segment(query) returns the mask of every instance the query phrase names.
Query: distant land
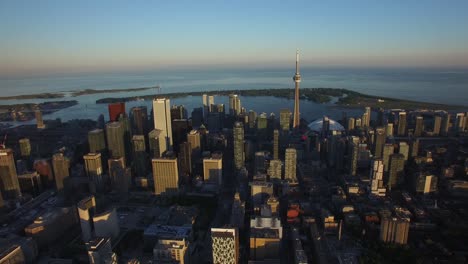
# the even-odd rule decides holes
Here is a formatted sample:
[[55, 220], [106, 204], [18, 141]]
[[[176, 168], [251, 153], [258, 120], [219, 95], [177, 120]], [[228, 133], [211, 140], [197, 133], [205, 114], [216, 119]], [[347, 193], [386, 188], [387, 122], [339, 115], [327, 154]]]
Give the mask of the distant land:
[[[346, 89], [334, 88], [301, 88], [300, 93], [301, 99], [311, 101], [317, 103], [330, 103], [334, 98], [338, 98], [335, 105], [343, 107], [358, 108], [368, 106], [372, 108], [399, 109], [413, 110], [416, 109], [447, 110], [465, 110], [468, 106], [452, 105], [441, 104], [400, 99], [376, 96], [364, 94]], [[204, 94], [210, 95], [227, 96], [231, 94], [236, 94], [242, 96], [272, 96], [281, 98], [294, 99], [294, 89], [288, 88], [282, 88], [280, 89], [263, 89], [241, 90], [208, 91], [202, 92], [185, 92], [175, 93], [157, 94], [116, 98], [103, 98], [96, 101], [97, 104], [105, 104], [117, 102], [125, 102], [143, 100], [151, 100], [158, 97], [174, 98], [178, 98], [190, 96], [201, 96]]]
[[36, 110], [41, 110], [43, 115], [48, 114], [70, 107], [78, 104], [78, 101], [74, 100], [72, 101], [59, 101], [39, 103], [31, 103], [8, 105], [0, 105], [0, 122], [19, 121], [28, 121], [34, 119]]
[[[85, 95], [94, 94], [109, 93], [132, 92], [136, 92], [148, 90], [154, 87], [142, 87], [141, 88], [137, 88], [115, 89], [105, 89], [101, 90], [91, 89], [87, 89], [78, 91], [74, 91], [70, 92], [72, 97], [75, 97]], [[26, 95], [6, 96], [0, 96], [0, 100], [11, 100], [34, 99], [49, 99], [64, 98], [66, 92], [59, 92], [55, 93], [50, 93], [30, 94]]]

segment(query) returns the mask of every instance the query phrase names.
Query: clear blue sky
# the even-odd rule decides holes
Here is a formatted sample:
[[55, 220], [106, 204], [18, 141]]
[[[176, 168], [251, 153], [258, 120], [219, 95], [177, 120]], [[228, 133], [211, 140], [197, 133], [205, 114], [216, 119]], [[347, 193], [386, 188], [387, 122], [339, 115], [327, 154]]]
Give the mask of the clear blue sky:
[[468, 0], [380, 1], [274, 1], [173, 1], [169, 0], [139, 1], [61, 1], [1, 0], [0, 5], [0, 75], [72, 72], [152, 69], [178, 67], [221, 66], [240, 66], [244, 65], [273, 66], [289, 65], [294, 58], [295, 49], [300, 48], [304, 64], [314, 66], [347, 66], [356, 67], [379, 66], [468, 67]]

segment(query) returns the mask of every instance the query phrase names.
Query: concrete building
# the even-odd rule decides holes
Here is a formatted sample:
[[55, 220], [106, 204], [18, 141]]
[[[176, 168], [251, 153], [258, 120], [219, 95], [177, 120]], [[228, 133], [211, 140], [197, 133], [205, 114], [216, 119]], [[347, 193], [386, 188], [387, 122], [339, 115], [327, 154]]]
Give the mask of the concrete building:
[[134, 107], [130, 109], [130, 117], [133, 135], [146, 135], [148, 132], [148, 114], [147, 107], [145, 106], [137, 106], [139, 107]]
[[301, 76], [299, 72], [299, 53], [297, 50], [296, 55], [296, 71], [294, 77], [293, 75], [293, 80], [295, 84], [295, 93], [293, 121], [293, 127], [294, 129], [298, 129], [300, 124], [300, 109], [299, 111], [300, 95], [299, 88], [301, 80]]
[[407, 244], [410, 225], [410, 221], [409, 218], [394, 217], [388, 216], [381, 219], [380, 234], [380, 240], [387, 243], [392, 243], [404, 245]]
[[380, 159], [376, 159], [372, 161], [370, 174], [371, 184], [371, 192], [373, 195], [380, 196], [385, 196], [386, 194], [386, 189], [384, 185], [384, 177], [383, 179], [384, 166], [383, 161]]
[[192, 162], [191, 160], [192, 165], [192, 167], [201, 156], [202, 148], [202, 137], [199, 131], [197, 130], [191, 130], [187, 135], [187, 140], [189, 144], [190, 142], [191, 151], [190, 156], [191, 154]]
[[287, 148], [285, 152], [285, 170], [284, 174], [285, 176], [285, 180], [288, 180], [293, 182], [297, 182], [296, 172], [297, 160], [297, 153], [296, 149], [292, 148]]
[[249, 184], [251, 188], [251, 199], [252, 197], [254, 208], [263, 204], [267, 201], [269, 197], [273, 196], [273, 183], [269, 182], [261, 181], [254, 181], [249, 183]]
[[165, 98], [153, 99], [153, 103], [154, 128], [160, 130], [161, 134], [160, 139], [165, 139], [159, 141], [160, 152], [162, 155], [165, 151], [172, 150], [173, 145], [172, 130], [171, 117], [170, 104], [170, 100]]
[[96, 214], [92, 218], [94, 229], [94, 233], [95, 237], [106, 237], [114, 239], [118, 237], [120, 231], [119, 226], [118, 216], [115, 207], [106, 211]]
[[126, 160], [126, 152], [124, 138], [125, 133], [125, 129], [122, 122], [116, 122], [118, 121], [114, 122], [111, 122], [107, 124], [106, 123], [106, 128], [107, 144], [109, 151], [109, 156], [113, 158], [124, 157]]
[[259, 261], [267, 261], [279, 259], [281, 256], [281, 241], [283, 232], [283, 228], [281, 224], [280, 219], [276, 217], [256, 217], [250, 220], [250, 260]]
[[166, 158], [152, 159], [152, 165], [154, 184], [154, 193], [157, 195], [169, 195], [174, 194], [178, 192], [179, 183], [179, 179], [177, 158], [169, 157]]
[[235, 264], [239, 263], [239, 236], [237, 228], [211, 228], [212, 245], [213, 263], [216, 264]]
[[30, 157], [31, 153], [31, 144], [29, 138], [23, 138], [19, 140], [20, 154], [22, 157], [26, 158]]
[[180, 176], [186, 178], [192, 174], [192, 152], [191, 143], [189, 142], [184, 142], [179, 145], [179, 153], [178, 157], [180, 173]]
[[105, 136], [104, 130], [100, 129], [96, 129], [89, 132], [88, 133], [88, 138], [89, 148], [91, 153], [104, 153], [106, 149], [106, 145]]
[[223, 162], [222, 157], [222, 153], [215, 153], [217, 154], [213, 154], [210, 158], [207, 158], [203, 159], [203, 161], [204, 181], [214, 183], [220, 186], [222, 185], [223, 179], [223, 174], [222, 172], [223, 168], [222, 164]]
[[355, 176], [357, 171], [358, 162], [359, 150], [359, 138], [354, 136], [349, 137], [348, 148], [348, 164], [349, 174], [353, 176]]
[[160, 149], [160, 144], [159, 142], [162, 135], [161, 130], [155, 129], [151, 131], [150, 131], [148, 135], [149, 145], [150, 158], [160, 158], [162, 153]]
[[245, 156], [244, 149], [244, 131], [243, 124], [239, 122], [235, 122], [233, 130], [234, 144], [234, 164], [236, 169], [238, 170], [244, 167]]
[[235, 94], [231, 94], [230, 96], [229, 94], [229, 111], [230, 115], [235, 116], [239, 115], [241, 112], [241, 102], [239, 97]]
[[89, 261], [90, 264], [117, 264], [118, 260], [117, 255], [112, 251], [111, 238], [96, 238], [86, 243]]
[[268, 168], [267, 173], [270, 177], [270, 179], [282, 179], [282, 173], [283, 163], [281, 160], [277, 159], [272, 159], [274, 160], [270, 160]]
[[37, 128], [40, 129], [44, 129], [45, 127], [45, 125], [43, 119], [42, 112], [39, 110], [35, 110], [35, 115]]
[[70, 160], [62, 153], [57, 153], [53, 155], [52, 162], [52, 166], [54, 171], [55, 179], [57, 190], [62, 190], [64, 186], [64, 182], [70, 175]]
[[0, 149], [0, 192], [3, 196], [4, 199], [13, 199], [21, 196], [21, 192], [19, 183], [15, 164], [13, 151], [7, 148], [5, 149]]
[[420, 172], [416, 174], [415, 181], [415, 190], [417, 193], [428, 194], [436, 192], [438, 189], [438, 177], [430, 173], [429, 173]]
[[382, 160], [383, 158], [384, 170], [386, 172], [388, 172], [390, 163], [390, 154], [391, 156], [394, 152], [394, 148], [393, 144], [385, 144], [384, 146]]
[[78, 202], [77, 208], [80, 221], [81, 228], [82, 234], [82, 239], [84, 243], [88, 242], [92, 238], [94, 230], [92, 229], [94, 228], [93, 223], [93, 219], [92, 219], [95, 213], [96, 209], [96, 202], [94, 196], [90, 196]]
[[134, 135], [132, 139], [133, 155], [133, 170], [134, 174], [138, 177], [146, 177], [147, 175], [147, 169], [148, 159], [146, 149], [146, 144], [144, 135]]
[[417, 116], [416, 119], [415, 123], [414, 136], [417, 137], [421, 137], [424, 130], [424, 120], [422, 116]]
[[404, 160], [407, 161], [409, 157], [409, 154], [410, 148], [407, 142], [399, 142], [399, 153], [403, 155], [404, 156]]
[[395, 187], [399, 182], [402, 179], [404, 171], [404, 155], [402, 154], [394, 154], [390, 155], [390, 166], [388, 180], [388, 187], [391, 188]]
[[83, 156], [86, 174], [89, 179], [93, 184], [96, 189], [102, 189], [102, 188], [105, 184], [103, 177], [102, 157], [100, 153], [90, 153], [88, 154]]
[[[127, 193], [131, 185], [131, 169], [126, 167], [126, 161], [121, 157], [119, 158], [114, 158], [108, 159], [108, 165], [109, 169], [108, 173], [110, 182], [110, 186], [112, 190], [121, 193]], [[145, 177], [135, 177], [138, 178], [145, 178], [146, 174]]]
[[383, 127], [377, 127], [375, 131], [376, 132], [375, 135], [374, 152], [374, 156], [377, 158], [381, 158], [383, 153], [383, 147], [385, 143], [386, 139], [385, 128]]
[[397, 135], [400, 136], [404, 136], [406, 135], [407, 125], [407, 116], [406, 112], [399, 112], [398, 122], [398, 126]]

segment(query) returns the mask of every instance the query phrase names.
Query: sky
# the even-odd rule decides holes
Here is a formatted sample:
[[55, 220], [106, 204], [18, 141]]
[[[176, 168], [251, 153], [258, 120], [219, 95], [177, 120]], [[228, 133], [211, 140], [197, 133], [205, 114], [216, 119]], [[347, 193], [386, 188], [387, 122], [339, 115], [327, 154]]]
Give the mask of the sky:
[[265, 67], [280, 67], [294, 62], [296, 48], [300, 49], [302, 64], [307, 66], [384, 67], [421, 67], [468, 68], [468, 0], [384, 1], [309, 1], [242, 1], [164, 1], [160, 0], [148, 1], [96, 1], [0, 0], [0, 76], [83, 72], [154, 69], [244, 66]]

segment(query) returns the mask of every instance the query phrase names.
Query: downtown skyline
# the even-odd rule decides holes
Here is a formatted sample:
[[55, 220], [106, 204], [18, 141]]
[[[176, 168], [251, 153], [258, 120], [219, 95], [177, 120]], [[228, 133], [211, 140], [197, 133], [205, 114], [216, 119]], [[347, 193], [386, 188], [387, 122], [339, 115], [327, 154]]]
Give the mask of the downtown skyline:
[[309, 3], [305, 1], [286, 2], [254, 2], [219, 3], [212, 1], [200, 3], [182, 2], [174, 3], [152, 2], [140, 2], [134, 5], [124, 2], [94, 2], [65, 3], [49, 1], [38, 2], [6, 1], [0, 4], [0, 14], [2, 21], [0, 31], [4, 40], [0, 45], [0, 76], [20, 76], [88, 72], [139, 71], [158, 69], [236, 67], [280, 67], [289, 66], [291, 53], [297, 48], [301, 50], [303, 67], [391, 67], [468, 68], [468, 34], [463, 27], [468, 23], [465, 13], [468, 8], [468, 3], [461, 1], [453, 1], [449, 4], [430, 0], [424, 5], [399, 1], [387, 4], [364, 1], [349, 3]]

